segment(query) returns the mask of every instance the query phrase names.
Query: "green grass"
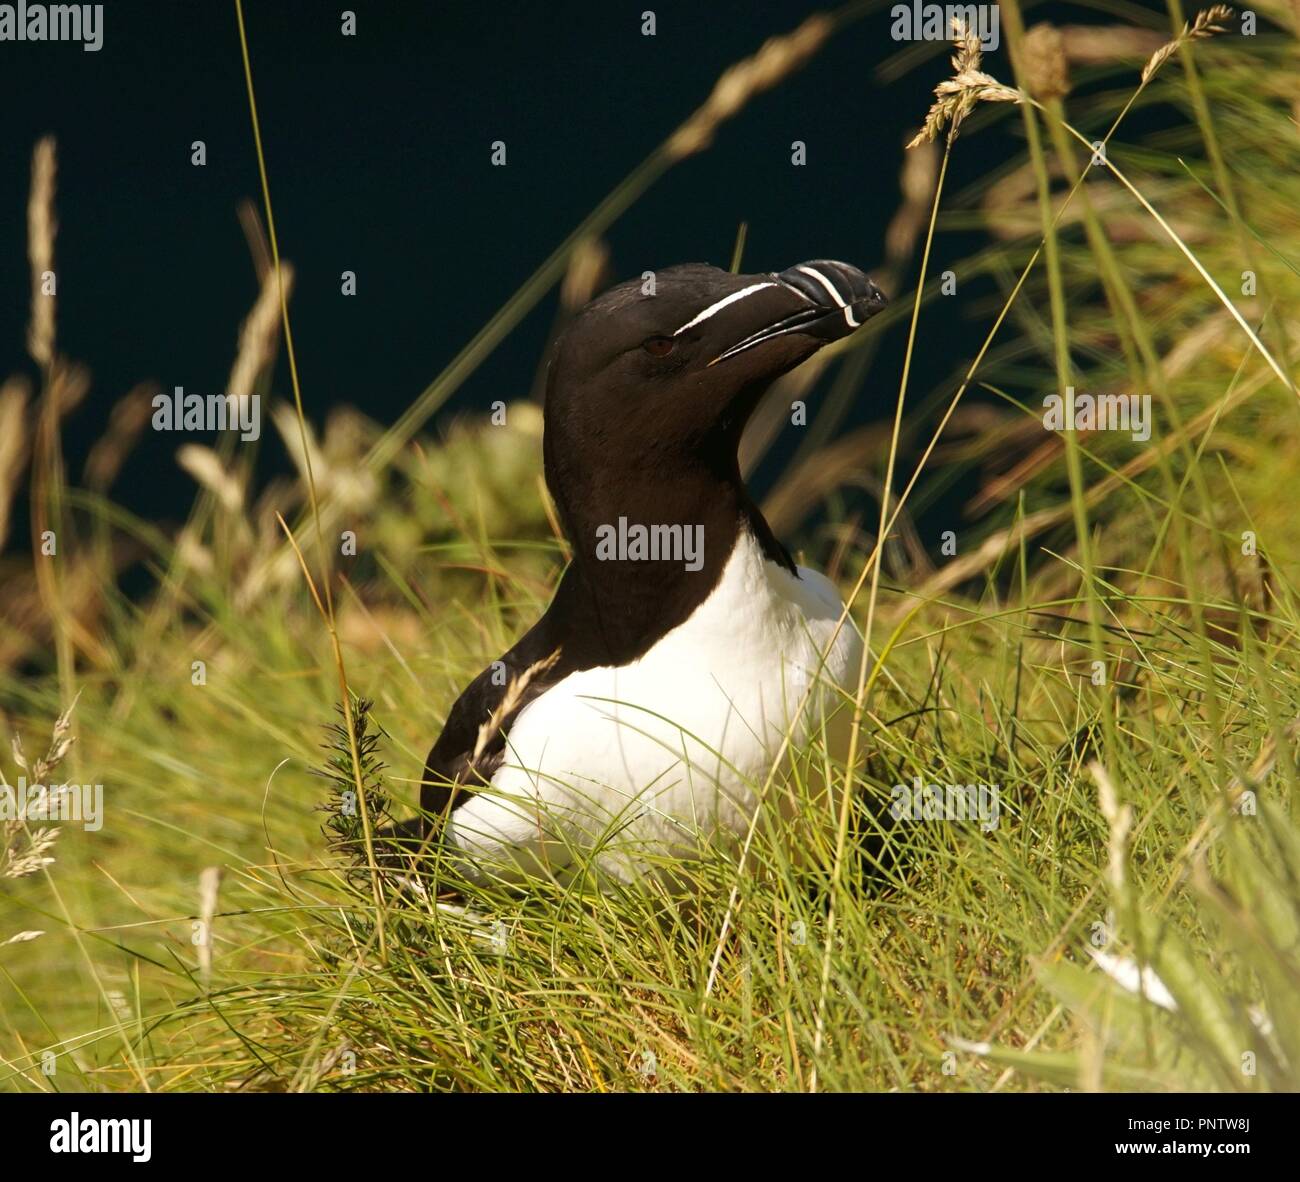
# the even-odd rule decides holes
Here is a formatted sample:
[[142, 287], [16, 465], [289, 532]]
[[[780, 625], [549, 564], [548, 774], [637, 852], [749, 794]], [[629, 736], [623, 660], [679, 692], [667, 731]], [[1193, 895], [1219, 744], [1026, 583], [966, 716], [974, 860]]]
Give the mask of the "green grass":
[[[0, 699], [31, 752], [77, 694], [67, 779], [104, 783], [106, 824], [94, 834], [66, 824], [43, 871], [0, 883], [0, 1088], [31, 1089], [1016, 1090], [1057, 1088], [1291, 1090], [1300, 1085], [1300, 831], [1296, 830], [1300, 531], [1291, 496], [1299, 402], [1277, 373], [1294, 374], [1300, 184], [1286, 76], [1296, 68], [1295, 37], [1198, 41], [1196, 86], [1176, 54], [1133, 104], [1172, 103], [1187, 119], [1150, 140], [1125, 140], [1134, 67], [1106, 67], [1089, 100], [978, 106], [947, 151], [976, 153], [992, 120], [1022, 126], [1029, 152], [1002, 179], [1025, 181], [992, 212], [998, 181], [940, 198], [937, 230], [976, 223], [1017, 229], [957, 269], [993, 279], [1002, 298], [970, 310], [990, 327], [988, 350], [937, 390], [919, 391], [856, 353], [916, 312], [911, 347], [925, 348], [934, 274], [831, 361], [833, 373], [901, 392], [894, 441], [871, 458], [872, 479], [892, 490], [884, 561], [851, 520], [802, 532], [807, 559], [835, 570], [877, 655], [854, 702], [865, 760], [852, 776], [855, 842], [809, 833], [799, 867], [760, 824], [742, 863], [722, 856], [693, 870], [682, 894], [537, 882], [525, 892], [470, 891], [470, 917], [437, 907], [382, 876], [330, 849], [340, 777], [410, 805], [425, 752], [458, 690], [541, 612], [564, 561], [540, 496], [538, 426], [531, 406], [411, 447], [419, 415], [388, 430], [340, 413], [322, 431], [312, 477], [252, 493], [251, 459], [220, 456], [239, 495], [200, 494], [183, 544], [61, 477], [55, 436], [36, 439], [37, 494], [60, 523], [64, 563], [34, 579], [32, 558], [5, 554], [6, 625], [23, 639], [0, 673]], [[1151, 392], [1158, 428], [1145, 445], [1119, 433], [1048, 436], [1040, 398], [1070, 381], [1082, 390]], [[913, 782], [998, 786], [998, 823], [889, 821], [890, 790]], [[314, 580], [331, 564], [335, 624], [351, 693], [371, 699], [357, 752], [330, 727], [340, 692], [336, 650], [274, 515], [294, 523]], [[973, 469], [981, 489], [945, 566], [909, 549], [910, 513]], [[1261, 336], [1256, 346], [1168, 233], [1121, 184], [1089, 162], [1060, 120], [1110, 141], [1109, 154]], [[157, 580], [155, 594], [130, 600], [115, 589], [110, 541], [136, 540]], [[1177, 1008], [1145, 1002], [1107, 977], [1096, 954], [1153, 970]], [[417, 405], [428, 414], [524, 307], [515, 301]], [[199, 885], [204, 867], [224, 868], [209, 926]], [[562, 270], [568, 247], [518, 297], [535, 300]], [[95, 617], [78, 596], [85, 581], [105, 588]], [[977, 415], [964, 400], [979, 386], [998, 403]], [[358, 557], [337, 555], [340, 530], [357, 531]], [[608, 220], [635, 197], [639, 180], [603, 211]], [[48, 364], [45, 397], [68, 377]], [[313, 498], [327, 545], [316, 552]]]

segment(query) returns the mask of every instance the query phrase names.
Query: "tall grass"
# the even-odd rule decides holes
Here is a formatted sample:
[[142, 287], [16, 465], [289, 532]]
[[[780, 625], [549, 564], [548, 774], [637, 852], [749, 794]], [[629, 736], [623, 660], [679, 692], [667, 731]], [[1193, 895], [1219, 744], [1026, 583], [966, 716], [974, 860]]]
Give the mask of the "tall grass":
[[[721, 80], [712, 98], [588, 220], [391, 430], [344, 410], [313, 424], [309, 392], [273, 416], [300, 476], [259, 490], [247, 462], [229, 452], [188, 450], [182, 461], [201, 486], [193, 514], [173, 536], [113, 504], [111, 454], [80, 487], [63, 474], [56, 432], [78, 382], [38, 301], [44, 386], [33, 409], [18, 383], [0, 390], [0, 419], [12, 425], [0, 502], [8, 510], [22, 464], [32, 464], [34, 512], [59, 515], [59, 563], [7, 553], [0, 700], [30, 747], [77, 693], [78, 776], [105, 784], [107, 823], [96, 835], [65, 826], [53, 866], [4, 884], [0, 936], [44, 932], [0, 947], [0, 1086], [13, 1089], [981, 1090], [1071, 1088], [1290, 1090], [1300, 1084], [1296, 983], [1300, 978], [1300, 836], [1296, 831], [1300, 526], [1287, 499], [1295, 430], [1296, 152], [1288, 78], [1297, 64], [1294, 35], [1192, 37], [1196, 15], [1170, 51], [1116, 34], [1123, 59], [1097, 63], [1094, 40], [1028, 30], [1006, 4], [1014, 77], [998, 80], [967, 55], [947, 90], [943, 154], [905, 201], [892, 264], [900, 277], [951, 228], [988, 227], [994, 243], [956, 268], [989, 330], [981, 348], [933, 391], [878, 369], [879, 333], [906, 329], [907, 352], [932, 347], [925, 311], [939, 292], [927, 269], [865, 333], [826, 354], [832, 419], [865, 379], [899, 388], [891, 429], [864, 433], [844, 460], [823, 426], [824, 465], [873, 489], [875, 522], [791, 518], [810, 559], [834, 569], [871, 646], [858, 693], [845, 702], [863, 759], [836, 766], [817, 740], [794, 752], [795, 774], [757, 787], [795, 797], [805, 818], [828, 807], [812, 786], [828, 777], [850, 786], [829, 826], [808, 825], [796, 865], [760, 817], [740, 861], [726, 852], [681, 872], [681, 891], [538, 882], [522, 893], [382, 871], [367, 851], [370, 823], [413, 802], [424, 751], [459, 688], [542, 610], [564, 558], [540, 487], [537, 409], [512, 405], [505, 426], [462, 425], [441, 442], [411, 445], [426, 417], [589, 241], [685, 150], [697, 151], [746, 98], [816, 52], [836, 22], [812, 23]], [[1152, 394], [1157, 427], [1146, 443], [1117, 432], [1044, 432], [1041, 398], [1063, 388]], [[289, 326], [290, 273], [272, 243], [230, 387], [268, 392], [276, 346]], [[997, 812], [953, 822], [890, 814], [899, 785], [996, 786]], [[967, 192], [945, 193], [945, 163], [1005, 121], [1025, 137], [1026, 155]], [[960, 472], [978, 477], [947, 555], [915, 522]], [[367, 542], [356, 559], [286, 544], [282, 523], [298, 534], [355, 529]], [[1129, 114], [1159, 102], [1186, 114], [1174, 129], [1129, 139]], [[144, 599], [123, 596], [116, 575], [127, 554], [144, 555], [158, 586]], [[797, 457], [771, 504], [806, 488], [823, 452]], [[33, 201], [54, 201], [38, 156]], [[112, 448], [129, 446], [129, 410]], [[459, 884], [463, 908], [438, 896]]]

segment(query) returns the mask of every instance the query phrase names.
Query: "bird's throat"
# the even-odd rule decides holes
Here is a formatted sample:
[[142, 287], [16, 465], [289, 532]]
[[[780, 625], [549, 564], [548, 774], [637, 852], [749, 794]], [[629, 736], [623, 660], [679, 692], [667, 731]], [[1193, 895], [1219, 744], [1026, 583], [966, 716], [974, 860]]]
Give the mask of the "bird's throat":
[[566, 618], [576, 621], [577, 634], [567, 637], [568, 647], [582, 650], [582, 664], [624, 664], [640, 656], [650, 644], [686, 620], [716, 587], [739, 538], [746, 531], [754, 535], [769, 558], [793, 570], [793, 566], [748, 494], [733, 461], [730, 472], [690, 465], [652, 480], [635, 471], [613, 471], [557, 482], [550, 471], [552, 493], [573, 553], [559, 592], [567, 601]]

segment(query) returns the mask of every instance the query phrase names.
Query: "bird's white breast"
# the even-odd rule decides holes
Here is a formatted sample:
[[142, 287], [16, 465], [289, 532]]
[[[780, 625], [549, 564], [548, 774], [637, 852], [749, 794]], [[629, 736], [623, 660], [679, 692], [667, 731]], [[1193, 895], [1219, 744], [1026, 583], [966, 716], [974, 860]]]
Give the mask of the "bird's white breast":
[[[721, 850], [744, 839], [788, 728], [797, 750], [832, 712], [845, 723], [862, 656], [862, 641], [851, 620], [840, 623], [843, 603], [826, 577], [800, 567], [798, 579], [765, 557], [750, 533], [743, 530], [716, 587], [692, 615], [629, 666], [591, 668], [568, 676], [523, 709], [509, 729], [505, 761], [488, 786], [452, 813], [443, 840], [463, 856], [463, 871], [471, 878], [511, 879], [540, 870], [566, 875], [588, 863], [624, 881], [635, 878], [670, 859], [698, 857], [704, 847]], [[769, 787], [763, 807], [783, 795]]]

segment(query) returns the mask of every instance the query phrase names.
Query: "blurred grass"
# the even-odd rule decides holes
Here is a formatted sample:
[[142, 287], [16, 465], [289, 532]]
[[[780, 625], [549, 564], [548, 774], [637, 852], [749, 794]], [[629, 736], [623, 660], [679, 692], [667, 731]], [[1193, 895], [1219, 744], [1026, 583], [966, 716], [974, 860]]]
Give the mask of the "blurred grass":
[[[1164, 216], [1292, 375], [1300, 251], [1295, 28], [1282, 4], [1260, 5], [1283, 30], [1186, 45], [1139, 91], [1136, 59], [1069, 61], [1075, 92], [1037, 107], [979, 106], [949, 150], [971, 153], [1002, 119], [1023, 125], [1029, 152], [1005, 171], [941, 203], [937, 229], [988, 228], [993, 244], [954, 268], [990, 341], [940, 389], [905, 392], [895, 474], [885, 432], [863, 432], [838, 449], [833, 428], [776, 483], [773, 505], [822, 500], [831, 515], [791, 511], [782, 528], [847, 589], [879, 580], [853, 607], [881, 661], [858, 702], [868, 763], [856, 809], [873, 839], [861, 861], [818, 847], [795, 869], [760, 829], [743, 872], [723, 860], [697, 868], [683, 903], [640, 890], [479, 892], [461, 917], [407, 892], [387, 893], [382, 956], [372, 893], [323, 837], [327, 731], [339, 693], [331, 643], [276, 520], [306, 520], [308, 454], [320, 500], [349, 685], [368, 698], [391, 795], [410, 804], [426, 748], [461, 686], [542, 611], [564, 559], [540, 487], [539, 412], [527, 401], [417, 443], [418, 418], [388, 431], [345, 409], [317, 427], [282, 407], [274, 419], [300, 475], [259, 484], [248, 456], [191, 449], [183, 461], [201, 490], [186, 526], [171, 536], [112, 504], [113, 447], [80, 484], [63, 474], [56, 427], [85, 390], [79, 369], [58, 353], [52, 304], [36, 303], [37, 397], [16, 380], [0, 392], [0, 421], [22, 423], [0, 490], [5, 509], [27, 464], [37, 511], [58, 522], [58, 562], [1, 550], [0, 704], [33, 751], [77, 693], [69, 777], [105, 784], [106, 824], [94, 834], [66, 824], [43, 871], [0, 884], [0, 1088], [780, 1089], [1295, 1088], [1300, 1084], [1300, 842], [1295, 825], [1300, 666], [1294, 473], [1297, 402], [1164, 232], [1112, 178], [1061, 132], [1061, 119], [1108, 142], [1110, 157]], [[1041, 399], [1070, 381], [1082, 391], [1151, 393], [1157, 425], [1149, 444], [1104, 431], [1064, 438], [1042, 431]], [[880, 821], [892, 785], [996, 783], [1004, 810], [997, 826]], [[917, 296], [895, 288], [893, 310], [798, 382], [826, 379], [832, 419], [864, 383], [894, 383], [876, 359], [882, 333], [899, 331]], [[279, 312], [274, 269], [266, 269], [230, 384], [270, 394]], [[932, 166], [901, 207], [891, 273], [910, 275], [934, 191]], [[1129, 142], [1124, 111], [1168, 104], [1180, 121]], [[913, 512], [949, 505], [956, 556], [919, 532]], [[1119, 982], [1145, 965], [1175, 1006], [1146, 1001]], [[153, 594], [127, 598], [118, 575], [140, 561], [155, 575]], [[557, 280], [581, 235], [519, 297], [533, 300]], [[215, 899], [199, 890], [204, 867], [224, 868]], [[357, 557], [336, 554], [339, 530], [356, 531]], [[465, 372], [455, 364], [429, 391], [448, 392]], [[951, 490], [972, 475], [978, 491], [958, 505]], [[478, 344], [510, 329], [513, 302]], [[51, 217], [32, 261], [53, 255]], [[932, 348], [921, 311], [914, 347]], [[886, 520], [884, 547], [863, 523]]]

